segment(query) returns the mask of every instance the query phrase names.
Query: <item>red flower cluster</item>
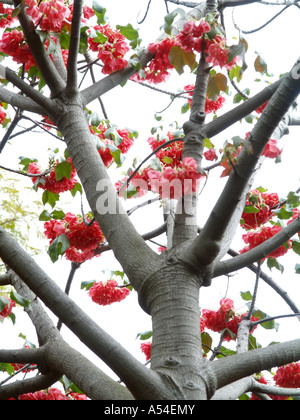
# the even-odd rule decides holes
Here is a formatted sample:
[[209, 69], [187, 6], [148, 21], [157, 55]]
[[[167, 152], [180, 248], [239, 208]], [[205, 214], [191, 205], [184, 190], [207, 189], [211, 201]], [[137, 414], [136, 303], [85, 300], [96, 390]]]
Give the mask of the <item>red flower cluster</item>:
[[123, 300], [128, 296], [130, 292], [128, 288], [124, 287], [125, 288], [119, 288], [117, 281], [111, 279], [104, 283], [101, 281], [96, 283], [91, 287], [89, 291], [89, 295], [94, 302], [102, 306], [109, 305], [115, 302], [119, 302]]
[[131, 181], [132, 185], [137, 187], [143, 189], [157, 193], [159, 193], [162, 198], [178, 199], [184, 195], [193, 193], [197, 191], [200, 178], [202, 177], [202, 174], [198, 172], [196, 160], [192, 158], [184, 158], [182, 164], [174, 167], [170, 166], [165, 167], [162, 172], [154, 170], [146, 167], [140, 174], [136, 174]]
[[34, 0], [25, 0], [26, 8], [26, 12], [32, 19], [35, 25], [39, 25], [40, 29], [47, 32], [60, 32], [63, 27], [70, 18], [71, 12], [69, 8], [65, 6], [63, 0], [47, 0], [42, 2]]
[[263, 156], [273, 159], [277, 158], [281, 153], [283, 151], [278, 148], [278, 144], [277, 140], [273, 139], [270, 139], [266, 145], [262, 153]]
[[[214, 101], [207, 96], [205, 106], [205, 113], [208, 114], [214, 112], [212, 113], [216, 113], [219, 109], [221, 109], [224, 104], [225, 100], [225, 98], [220, 95], [216, 101]], [[190, 84], [191, 85], [186, 85], [184, 88], [185, 91], [189, 93], [190, 96], [193, 96], [194, 85]], [[191, 107], [192, 101], [193, 100], [188, 100], [188, 101]]]
[[210, 161], [217, 160], [217, 155], [216, 150], [212, 148], [213, 149], [210, 149], [204, 152], [203, 154], [206, 160]]
[[117, 30], [114, 30], [107, 24], [105, 25], [97, 25], [93, 27], [93, 31], [89, 31], [88, 36], [88, 42], [91, 50], [97, 53], [98, 58], [103, 62], [104, 66], [101, 73], [108, 74], [122, 69], [127, 66], [127, 62], [124, 58], [125, 55], [130, 49], [127, 44], [123, 35]]
[[224, 177], [229, 175], [233, 169], [233, 165], [237, 164], [238, 155], [242, 149], [242, 146], [240, 146], [236, 149], [231, 143], [227, 144], [224, 150], [222, 161], [221, 160], [220, 166], [224, 168], [222, 173], [221, 173], [220, 177]]
[[[278, 144], [277, 140], [273, 139], [270, 139], [266, 145], [262, 153], [263, 156], [273, 159], [278, 157], [281, 153], [282, 151], [278, 148]], [[247, 133], [246, 134], [245, 139], [248, 139], [250, 132], [249, 132]]]
[[145, 354], [147, 362], [149, 359], [150, 361], [151, 355], [151, 351], [152, 343], [148, 342], [143, 342], [145, 343], [141, 343], [140, 347], [142, 352]]
[[170, 52], [171, 48], [176, 45], [175, 39], [171, 38], [165, 38], [162, 42], [153, 43], [148, 46], [148, 50], [150, 54], [155, 54], [155, 57], [144, 70], [144, 76], [142, 79], [138, 73], [132, 79], [139, 81], [144, 78], [146, 80], [150, 83], [158, 84], [166, 81], [170, 74], [169, 70], [173, 69], [173, 66], [170, 62], [168, 57]]
[[[65, 255], [66, 259], [74, 262], [81, 263], [95, 256], [95, 250], [105, 239], [103, 234], [97, 222], [94, 222], [91, 226], [87, 226], [83, 221], [81, 217], [68, 212], [62, 220], [56, 220], [52, 219], [44, 223], [44, 235], [50, 240], [50, 244], [58, 237], [63, 234], [66, 235], [70, 243], [70, 247], [66, 250]], [[87, 217], [86, 217], [87, 221], [92, 221]]]
[[275, 384], [281, 387], [288, 388], [300, 388], [300, 362], [295, 362], [297, 363], [291, 363], [284, 366], [279, 367], [276, 372], [276, 374], [274, 377]]
[[226, 45], [226, 40], [220, 36], [218, 34], [214, 39], [213, 41], [209, 42], [209, 45], [207, 49], [207, 54], [206, 61], [210, 63], [214, 66], [219, 66], [222, 68], [226, 68], [227, 70], [231, 70], [234, 66], [236, 64], [237, 58], [236, 56], [229, 64], [228, 59], [229, 49]]
[[12, 13], [14, 9], [13, 9], [9, 7], [4, 7], [3, 3], [0, 3], [0, 28], [5, 28], [11, 24], [11, 23], [16, 19], [12, 17]]
[[18, 400], [72, 400], [87, 400], [87, 399], [86, 395], [77, 393], [71, 393], [67, 396], [60, 390], [56, 388], [50, 388], [47, 390], [43, 390], [32, 393], [23, 394], [18, 397]]
[[204, 20], [200, 21], [198, 24], [193, 20], [185, 23], [183, 28], [181, 32], [176, 36], [176, 40], [177, 44], [184, 50], [190, 52], [194, 50], [201, 54], [202, 51], [202, 37], [205, 33], [209, 33], [211, 29], [210, 24]]
[[25, 41], [24, 36], [22, 32], [16, 29], [12, 30], [12, 31], [4, 33], [0, 42], [0, 52], [9, 55], [13, 60], [19, 64], [25, 63], [25, 70], [28, 71], [30, 67], [35, 65], [35, 61], [29, 48]]
[[256, 109], [256, 112], [259, 114], [261, 114], [267, 105], [269, 103], [267, 102], [261, 106], [260, 107]]
[[[51, 171], [49, 175], [45, 175], [41, 176], [40, 183], [39, 181], [38, 187], [44, 190], [47, 190], [52, 192], [58, 194], [63, 192], [72, 190], [77, 182], [75, 177], [76, 175], [76, 171], [70, 157], [66, 160], [72, 165], [72, 169], [70, 178], [68, 179], [65, 177], [59, 180], [56, 179], [55, 169], [59, 162], [57, 161], [55, 168]], [[38, 174], [42, 172], [39, 166], [36, 162], [29, 163], [28, 173], [33, 174]], [[33, 177], [31, 181], [35, 184], [38, 177]]]
[[117, 129], [116, 131], [119, 138], [117, 142], [115, 138], [113, 141], [113, 136], [106, 137], [105, 134], [109, 128], [104, 125], [106, 124], [102, 123], [97, 127], [90, 126], [91, 133], [97, 135], [103, 144], [98, 151], [103, 162], [106, 167], [110, 166], [114, 159], [112, 154], [112, 150], [116, 147], [120, 150], [122, 154], [126, 154], [134, 143], [134, 138], [130, 136], [130, 133], [128, 129]]
[[190, 52], [195, 51], [199, 53], [205, 52], [207, 62], [217, 66], [231, 70], [236, 63], [237, 58], [233, 59], [229, 64], [228, 59], [229, 48], [226, 45], [226, 40], [217, 34], [212, 40], [207, 35], [204, 40], [205, 34], [210, 33], [211, 29], [210, 24], [204, 20], [201, 21], [197, 24], [193, 19], [185, 24], [181, 32], [175, 38], [169, 37], [161, 41], [149, 44], [148, 48], [149, 54], [155, 54], [154, 58], [144, 70], [143, 76], [136, 74], [133, 78], [138, 81], [144, 79], [151, 83], [157, 84], [166, 81], [170, 73], [169, 72], [173, 67], [169, 59], [169, 55], [172, 47], [179, 46], [183, 51]]
[[[261, 244], [275, 235], [280, 232], [282, 228], [277, 225], [270, 226], [272, 227], [263, 226], [259, 229], [255, 231], [249, 231], [245, 234], [242, 237], [244, 241], [248, 245], [241, 250], [240, 249], [240, 253], [244, 253], [252, 249]], [[291, 239], [286, 244], [281, 246], [277, 249], [269, 254], [267, 257], [277, 258], [286, 254], [291, 247]]]
[[249, 213], [244, 211], [242, 215], [242, 218], [244, 222], [242, 225], [247, 230], [256, 228], [260, 226], [269, 220], [273, 215], [272, 209], [279, 204], [279, 198], [277, 193], [260, 193], [257, 189], [253, 189], [255, 190], [250, 191], [247, 197], [246, 206], [254, 206], [257, 212], [253, 212]]
[[11, 300], [8, 298], [6, 298], [9, 302], [0, 313], [0, 320], [7, 317], [11, 314], [13, 307], [15, 307], [15, 302]]
[[[183, 141], [175, 141], [167, 146], [159, 150], [155, 155], [159, 159], [163, 166], [169, 166], [174, 168], [175, 167], [181, 166], [183, 146]], [[175, 138], [172, 132], [168, 132], [166, 138], [160, 140], [155, 137], [149, 137], [147, 140], [152, 150], [153, 151], [160, 146], [161, 146], [166, 142]]]
[[[248, 314], [246, 313], [237, 316], [234, 310], [234, 302], [230, 299], [222, 299], [220, 302], [220, 308], [216, 311], [205, 309], [202, 310], [202, 326], [201, 328], [205, 327], [211, 330], [219, 333], [227, 328], [233, 335], [233, 336], [226, 331], [224, 337], [224, 341], [230, 341], [235, 339], [238, 331], [238, 327], [243, 318]], [[252, 322], [258, 319], [257, 318], [251, 317]], [[256, 327], [250, 332], [252, 333]]]
[[5, 120], [7, 115], [5, 111], [2, 107], [1, 105], [0, 108], [0, 124], [4, 124], [3, 123]]

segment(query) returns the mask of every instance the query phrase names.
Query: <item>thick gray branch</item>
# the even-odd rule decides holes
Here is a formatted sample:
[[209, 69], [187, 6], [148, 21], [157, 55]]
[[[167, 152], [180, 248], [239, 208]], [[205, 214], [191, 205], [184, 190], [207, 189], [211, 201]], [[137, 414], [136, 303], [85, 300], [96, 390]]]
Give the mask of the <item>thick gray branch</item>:
[[144, 398], [150, 395], [159, 395], [163, 390], [162, 385], [158, 376], [140, 363], [115, 340], [103, 330], [77, 305], [66, 295], [62, 291], [21, 247], [16, 242], [7, 232], [0, 227], [0, 257], [27, 285], [69, 329], [113, 370], [128, 387], [133, 394], [138, 398]]
[[264, 242], [260, 245], [242, 254], [238, 255], [231, 259], [222, 261], [216, 264], [214, 271], [214, 277], [226, 274], [238, 270], [262, 259], [267, 257], [270, 253], [274, 251], [289, 240], [293, 236], [300, 231], [300, 220], [296, 219], [273, 237]]
[[265, 348], [253, 350], [249, 352], [231, 356], [211, 363], [208, 372], [210, 371], [217, 383], [217, 390], [245, 377], [247, 377], [257, 372], [258, 372], [300, 360], [300, 340], [298, 339], [270, 346]]

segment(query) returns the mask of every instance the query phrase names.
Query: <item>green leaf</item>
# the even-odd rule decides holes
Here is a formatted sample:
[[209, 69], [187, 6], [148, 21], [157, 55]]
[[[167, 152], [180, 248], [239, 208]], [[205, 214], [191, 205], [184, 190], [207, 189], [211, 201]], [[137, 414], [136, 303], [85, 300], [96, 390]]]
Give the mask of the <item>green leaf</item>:
[[233, 350], [227, 348], [223, 346], [222, 345], [220, 349], [220, 353], [223, 353], [218, 355], [217, 354], [217, 358], [223, 358], [225, 356], [231, 356], [236, 354], [237, 353]]
[[65, 178], [69, 180], [71, 177], [72, 169], [72, 165], [71, 163], [67, 161], [63, 161], [63, 162], [58, 163], [55, 169], [55, 173], [56, 181], [59, 181]]
[[296, 274], [300, 274], [300, 264], [296, 264], [295, 267], [295, 272]]
[[183, 114], [189, 111], [190, 110], [190, 106], [189, 102], [186, 102], [181, 108], [181, 114]]
[[215, 148], [214, 147], [214, 145], [209, 138], [204, 138], [203, 141], [203, 146], [209, 149]]
[[51, 215], [48, 210], [45, 210], [40, 214], [39, 219], [41, 221], [47, 221], [51, 220]]
[[249, 115], [245, 117], [245, 121], [250, 124], [252, 124], [254, 119], [256, 118], [256, 116], [249, 114], [251, 115]]
[[97, 0], [93, 0], [93, 4], [92, 7], [94, 11], [97, 18], [97, 23], [100, 25], [105, 23], [107, 19], [106, 20], [105, 12], [106, 14], [106, 9], [101, 6], [98, 2]]
[[[267, 321], [260, 324], [263, 328], [270, 330], [271, 329], [275, 329], [277, 332], [280, 325], [273, 320], [269, 320], [271, 321]], [[253, 311], [253, 317], [260, 319], [258, 320], [262, 320], [270, 317], [269, 316], [264, 312], [258, 309], [257, 309]]]
[[10, 299], [13, 300], [18, 304], [24, 307], [29, 307], [30, 305], [30, 301], [19, 294], [15, 291], [13, 289], [10, 294]]
[[232, 60], [238, 56], [240, 56], [241, 59], [244, 60], [245, 53], [247, 52], [248, 48], [248, 44], [246, 40], [244, 38], [240, 37], [239, 44], [231, 46], [229, 49], [228, 56], [228, 61], [230, 64]]
[[292, 207], [289, 211], [290, 206], [287, 204], [286, 206], [274, 211], [275, 214], [276, 212], [277, 217], [282, 220], [286, 220], [290, 219], [293, 215], [293, 209]]
[[269, 257], [267, 260], [267, 265], [270, 270], [273, 268], [275, 268], [281, 272], [282, 274], [284, 270], [284, 266], [278, 262], [279, 261], [275, 258]]
[[20, 161], [19, 164], [22, 165], [23, 165], [23, 169], [24, 171], [28, 171], [29, 164], [35, 162], [37, 162], [37, 159], [33, 159], [22, 156], [19, 157]]
[[299, 194], [292, 191], [289, 193], [287, 197], [287, 204], [289, 204], [294, 207], [298, 207], [300, 204], [300, 196]]
[[10, 304], [10, 303], [9, 299], [3, 296], [0, 296], [0, 312], [1, 312], [5, 309], [6, 305]]
[[11, 364], [7, 363], [0, 363], [0, 371], [5, 372], [6, 372], [10, 375], [13, 375], [15, 371], [14, 367]]
[[202, 348], [205, 354], [207, 354], [210, 350], [212, 347], [212, 343], [213, 341], [211, 336], [206, 332], [202, 332], [201, 335]]
[[227, 86], [227, 77], [220, 73], [215, 74], [217, 75], [210, 75], [210, 80], [209, 78], [207, 93], [208, 97], [214, 101], [216, 101], [217, 100], [219, 96], [221, 91], [222, 91], [226, 92]]
[[75, 196], [77, 193], [78, 191], [81, 195], [83, 192], [82, 186], [81, 184], [77, 182], [74, 186], [74, 188], [70, 191], [72, 196], [72, 197], [76, 197]]
[[260, 210], [254, 205], [246, 205], [244, 208], [244, 212], [248, 214], [255, 213], [259, 213]]
[[264, 74], [267, 72], [267, 64], [263, 58], [259, 55], [258, 55], [254, 63], [254, 67], [256, 71], [263, 75]]
[[117, 25], [116, 27], [125, 38], [131, 41], [138, 39], [139, 35], [138, 31], [137, 30], [133, 28], [131, 24], [127, 24], [127, 26], [125, 26]]
[[249, 292], [251, 291], [246, 291], [248, 292], [242, 292], [240, 293], [243, 300], [248, 301], [252, 301], [252, 297], [253, 298], [251, 293]]
[[60, 220], [64, 218], [65, 217], [65, 213], [61, 210], [54, 210], [51, 214], [51, 218], [52, 218], [56, 220]]
[[42, 197], [42, 201], [44, 205], [48, 203], [53, 209], [57, 201], [59, 201], [59, 194], [57, 194], [47, 190], [46, 189], [43, 193]]
[[[117, 130], [116, 126], [113, 125], [113, 126], [107, 129], [104, 134], [106, 138], [110, 139], [111, 138], [113, 139], [116, 146], [120, 145], [122, 143], [123, 139], [119, 134]], [[109, 144], [106, 146], [110, 148], [110, 144]], [[113, 150], [111, 151], [116, 151], [114, 150]]]
[[61, 44], [61, 48], [67, 50], [69, 49], [70, 39], [70, 34], [65, 32], [61, 32], [59, 36], [60, 44]]
[[60, 256], [64, 254], [68, 248], [69, 248], [70, 244], [69, 240], [66, 235], [63, 234], [59, 236], [55, 238], [55, 239], [49, 247], [48, 251], [48, 255], [49, 255], [51, 260], [53, 263], [57, 261], [59, 257]]
[[87, 291], [97, 282], [94, 280], [92, 281], [90, 280], [86, 281], [83, 281], [81, 284], [80, 288], [82, 289], [86, 289]]
[[87, 29], [89, 29], [90, 28], [86, 26], [81, 28], [80, 33], [79, 51], [80, 54], [84, 54], [87, 52], [88, 48], [88, 42]]
[[300, 241], [298, 240], [293, 240], [292, 244], [292, 248], [295, 253], [299, 255], [300, 255]]
[[168, 34], [170, 35], [172, 30], [172, 25], [174, 21], [174, 20], [179, 13], [180, 16], [184, 16], [185, 14], [184, 10], [179, 8], [176, 8], [175, 10], [168, 14], [164, 17], [165, 24], [163, 26], [164, 31]]
[[177, 72], [177, 73], [181, 75], [184, 71], [184, 68], [186, 65], [189, 66], [191, 71], [192, 71], [196, 68], [197, 64], [196, 59], [196, 55], [192, 52], [188, 52], [183, 50], [178, 46], [174, 45], [176, 46], [171, 47], [170, 52], [168, 57], [170, 62], [173, 66]]
[[152, 331], [150, 330], [142, 333], [138, 333], [136, 338], [139, 338], [141, 340], [147, 340], [152, 337]]
[[111, 150], [112, 157], [113, 155], [114, 160], [118, 167], [122, 166], [123, 163], [125, 159], [125, 157], [121, 152], [121, 150], [117, 148], [117, 150], [113, 152]]

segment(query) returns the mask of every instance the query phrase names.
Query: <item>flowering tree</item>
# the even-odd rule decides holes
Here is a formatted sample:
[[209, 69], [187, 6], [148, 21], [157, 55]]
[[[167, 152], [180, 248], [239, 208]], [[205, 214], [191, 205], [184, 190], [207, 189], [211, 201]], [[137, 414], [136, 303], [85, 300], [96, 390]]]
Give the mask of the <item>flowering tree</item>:
[[[241, 33], [237, 44], [229, 45], [224, 24], [225, 13], [233, 7], [257, 2], [250, 0], [209, 0], [200, 3], [165, 0], [166, 12], [162, 34], [145, 47], [133, 25], [112, 27], [107, 20], [105, 9], [97, 2], [84, 5], [78, 0], [69, 5], [62, 1], [8, 0], [1, 4], [0, 24], [3, 29], [0, 50], [4, 62], [0, 67], [2, 83], [0, 90], [2, 124], [6, 130], [0, 145], [3, 154], [21, 121], [29, 121], [53, 137], [62, 147], [50, 155], [48, 168], [41, 166], [36, 148], [29, 152], [35, 157], [20, 157], [19, 176], [28, 179], [45, 207], [38, 218], [44, 225], [44, 235], [49, 240], [48, 255], [54, 264], [61, 258], [72, 263], [68, 286], [64, 292], [18, 242], [20, 235], [13, 238], [1, 222], [0, 229], [0, 255], [6, 270], [1, 277], [0, 315], [3, 322], [14, 321], [14, 307], [23, 306], [36, 330], [38, 345], [26, 344], [23, 349], [0, 350], [0, 369], [8, 374], [0, 387], [0, 399], [157, 399], [164, 400], [260, 398], [283, 399], [299, 395], [300, 344], [298, 339], [262, 348], [254, 339], [259, 323], [265, 328], [274, 328], [274, 321], [255, 308], [257, 285], [260, 278], [282, 296], [294, 315], [300, 315], [297, 306], [263, 269], [267, 266], [283, 271], [281, 259], [285, 254], [300, 251], [297, 234], [300, 230], [298, 191], [290, 191], [283, 200], [275, 193], [253, 185], [255, 176], [265, 159], [280, 159], [280, 139], [286, 134], [288, 125], [296, 125], [295, 104], [300, 91], [299, 61], [283, 76], [251, 97], [238, 87], [247, 68], [245, 57], [249, 46]], [[137, 133], [108, 120], [102, 96], [128, 81], [163, 91], [161, 87], [174, 72], [184, 76], [188, 67], [189, 80], [172, 99], [184, 98], [186, 103], [180, 111], [187, 116], [184, 124], [164, 133], [155, 128], [148, 140], [149, 150], [140, 163], [136, 159], [116, 182], [112, 176], [114, 168], [123, 168], [125, 154], [133, 150]], [[97, 269], [102, 254], [111, 251], [124, 271], [117, 271], [106, 281], [82, 282], [92, 301], [100, 305], [112, 305], [136, 291], [140, 307], [152, 317], [152, 330], [140, 335], [142, 349], [150, 363], [141, 363], [93, 320], [68, 295], [74, 272], [92, 259]], [[210, 287], [214, 279], [245, 268], [254, 271], [253, 293], [242, 293], [249, 309], [239, 314], [230, 298], [221, 299], [219, 308], [209, 309], [198, 296], [202, 287]], [[152, 232], [141, 235], [129, 218], [134, 211], [159, 200], [165, 222]], [[219, 180], [227, 180], [206, 221], [198, 217], [201, 193], [210, 172], [221, 168]], [[66, 341], [60, 331], [63, 323], [121, 379], [115, 381]], [[212, 139], [242, 119], [252, 122], [251, 131], [216, 148]], [[71, 209], [61, 210], [60, 201], [67, 190], [71, 192], [74, 202], [82, 199], [81, 215]], [[242, 228], [245, 245], [237, 254], [230, 247], [238, 227]], [[257, 55], [255, 70], [263, 76], [268, 72], [265, 62]], [[99, 100], [103, 117], [87, 108], [94, 100]], [[91, 75], [92, 82], [83, 88], [78, 71]], [[158, 250], [149, 241], [162, 236], [167, 241]], [[234, 92], [234, 106], [218, 114], [230, 101], [229, 94], [231, 87]], [[14, 381], [15, 372], [31, 371], [23, 380]], [[60, 320], [55, 326], [44, 305]], [[274, 369], [273, 379], [265, 378], [264, 371]], [[219, 335], [219, 345], [212, 347], [214, 333]], [[55, 384], [61, 379], [66, 392], [60, 391]], [[83, 197], [91, 208], [85, 213]], [[95, 69], [100, 70], [99, 79], [95, 77]], [[294, 5], [291, 1], [284, 9]]]

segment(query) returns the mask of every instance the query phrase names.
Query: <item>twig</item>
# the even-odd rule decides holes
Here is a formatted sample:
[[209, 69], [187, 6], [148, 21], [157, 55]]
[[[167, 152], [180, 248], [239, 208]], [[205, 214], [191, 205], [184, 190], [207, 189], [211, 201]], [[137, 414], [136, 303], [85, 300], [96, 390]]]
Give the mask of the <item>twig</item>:
[[67, 81], [66, 92], [72, 94], [77, 92], [77, 60], [80, 38], [82, 6], [82, 0], [75, 0], [73, 6], [73, 14], [71, 30], [70, 45], [67, 66]]
[[9, 168], [8, 168], [4, 166], [0, 165], [0, 168], [7, 171], [11, 172], [28, 177], [35, 178], [42, 177], [47, 175], [53, 171], [53, 168], [51, 168], [44, 172], [37, 174], [32, 174]]
[[[70, 289], [77, 269], [80, 268], [81, 264], [79, 263], [72, 262], [71, 264], [71, 268], [68, 279], [66, 285], [65, 290], [65, 294], [68, 295], [69, 295]], [[60, 331], [62, 326], [62, 321], [59, 319], [57, 326], [58, 331]]]
[[261, 266], [262, 262], [261, 259], [258, 263], [257, 268], [255, 285], [252, 299], [250, 308], [249, 309], [248, 313], [245, 318], [248, 320], [250, 320], [255, 306], [256, 296], [257, 298], [258, 285], [261, 273]]

